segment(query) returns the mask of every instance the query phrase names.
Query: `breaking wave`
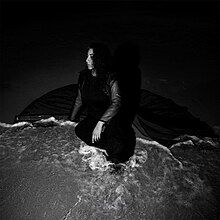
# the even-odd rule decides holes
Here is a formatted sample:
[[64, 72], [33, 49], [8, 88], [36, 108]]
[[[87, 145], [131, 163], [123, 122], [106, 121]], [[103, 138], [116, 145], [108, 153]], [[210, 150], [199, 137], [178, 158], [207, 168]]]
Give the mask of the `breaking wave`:
[[[106, 158], [107, 153], [103, 150], [89, 146], [76, 137], [74, 130], [75, 123], [67, 121], [58, 121], [53, 118], [32, 124], [27, 123], [12, 125], [0, 124], [0, 128], [4, 130], [0, 137], [0, 163], [3, 176], [1, 180], [1, 187], [4, 193], [2, 197], [4, 213], [6, 217], [10, 214], [11, 201], [18, 201], [25, 197], [27, 203], [19, 204], [19, 202], [13, 204], [26, 217], [25, 210], [32, 204], [38, 212], [37, 219], [63, 219], [67, 220], [88, 219], [125, 219], [218, 219], [219, 185], [220, 181], [219, 146], [218, 141], [208, 138], [201, 139], [197, 137], [184, 135], [177, 139], [177, 143], [169, 149], [157, 142], [139, 138], [136, 139], [136, 145], [135, 154], [125, 163], [118, 165], [117, 169]], [[64, 200], [54, 196], [46, 200], [42, 195], [38, 195], [38, 200], [31, 200], [31, 197], [27, 197], [25, 189], [19, 181], [22, 190], [18, 193], [14, 187], [15, 183], [11, 183], [6, 181], [10, 172], [16, 172], [33, 172], [32, 179], [36, 173], [40, 174], [42, 183], [48, 189], [41, 193], [46, 195], [54, 183], [48, 183], [48, 172], [54, 179], [58, 193]], [[33, 188], [30, 195], [39, 191], [38, 185], [33, 180]], [[59, 205], [49, 206], [53, 200]], [[61, 179], [65, 184], [59, 186]]]

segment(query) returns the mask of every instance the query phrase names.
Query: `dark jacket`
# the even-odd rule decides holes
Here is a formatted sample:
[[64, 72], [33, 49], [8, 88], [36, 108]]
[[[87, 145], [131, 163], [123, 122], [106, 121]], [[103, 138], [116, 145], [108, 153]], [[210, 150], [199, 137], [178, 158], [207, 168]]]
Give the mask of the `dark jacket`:
[[[105, 92], [109, 97], [111, 101], [111, 103], [110, 105], [100, 119], [100, 121], [102, 121], [107, 123], [119, 112], [121, 105], [121, 97], [117, 79], [115, 74], [113, 73], [109, 73], [107, 76], [106, 82], [103, 87], [103, 92]], [[80, 72], [78, 80], [78, 94], [76, 98], [73, 110], [70, 117], [70, 120], [75, 120], [77, 114], [83, 105], [81, 94], [82, 89], [86, 78], [88, 75], [88, 74], [92, 74], [87, 70], [84, 70]]]

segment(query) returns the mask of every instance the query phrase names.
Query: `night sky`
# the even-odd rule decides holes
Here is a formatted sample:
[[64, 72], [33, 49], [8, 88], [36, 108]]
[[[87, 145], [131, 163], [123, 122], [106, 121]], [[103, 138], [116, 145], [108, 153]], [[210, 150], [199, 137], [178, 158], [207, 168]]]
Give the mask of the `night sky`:
[[141, 56], [142, 88], [172, 99], [178, 104], [187, 106], [192, 113], [212, 125], [220, 125], [219, 85], [220, 81], [219, 72], [219, 63], [217, 59], [217, 54], [219, 50], [219, 37], [217, 33], [219, 26], [219, 3], [210, 1], [203, 2], [197, 1], [193, 2], [189, 1], [182, 2], [154, 1], [141, 2], [133, 1], [83, 1], [79, 2], [73, 1], [1, 1], [1, 63], [0, 94], [0, 122], [12, 123], [15, 115], [20, 113], [31, 102], [42, 95], [54, 89], [77, 82], [77, 72], [83, 69], [87, 46], [94, 41], [106, 42], [113, 53], [119, 44], [127, 40], [132, 41], [140, 47]]

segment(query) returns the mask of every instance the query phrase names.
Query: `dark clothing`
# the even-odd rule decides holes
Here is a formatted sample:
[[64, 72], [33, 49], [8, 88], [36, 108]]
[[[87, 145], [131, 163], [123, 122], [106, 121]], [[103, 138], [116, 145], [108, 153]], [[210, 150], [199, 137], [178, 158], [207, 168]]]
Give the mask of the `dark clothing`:
[[80, 72], [78, 83], [78, 94], [76, 98], [74, 107], [72, 113], [70, 117], [71, 120], [80, 120], [82, 111], [78, 111], [83, 108], [83, 109], [87, 116], [91, 115], [101, 121], [108, 123], [119, 111], [121, 107], [121, 97], [118, 86], [118, 83], [114, 74], [109, 74], [105, 76], [96, 77], [92, 76], [91, 72], [87, 70], [86, 72], [85, 70]]
[[106, 150], [106, 151], [108, 155], [107, 159], [115, 163], [125, 162], [126, 161], [134, 154], [135, 140], [135, 134], [133, 130], [132, 126], [127, 126], [120, 124], [118, 120], [116, 118], [111, 121], [105, 128], [101, 135], [101, 139], [98, 142], [92, 143], [92, 133], [98, 121], [98, 120], [91, 117], [87, 117], [84, 119], [76, 126], [75, 131], [76, 135], [81, 139], [87, 144], [91, 146], [93, 146]]
[[92, 76], [92, 74], [88, 74], [88, 76], [84, 83], [83, 87], [81, 90], [81, 95], [83, 103], [87, 108], [88, 114], [88, 116], [100, 120], [102, 116], [106, 110], [110, 105], [110, 100], [107, 94], [102, 91], [99, 87], [99, 79], [96, 77]]
[[[129, 157], [133, 155], [134, 151], [135, 143], [135, 134], [132, 128], [132, 123], [127, 123], [122, 116], [121, 107], [121, 98], [120, 91], [118, 86], [118, 82], [113, 74], [107, 74], [108, 78], [96, 77], [92, 76], [91, 72], [85, 71], [80, 73], [79, 80], [79, 90], [74, 109], [79, 107], [84, 106], [87, 111], [86, 117], [79, 122], [75, 129], [76, 135], [81, 139], [87, 144], [91, 146], [95, 146], [102, 149], [106, 149], [108, 156], [108, 160], [109, 160], [115, 163], [124, 162], [129, 159]], [[101, 134], [100, 140], [92, 144], [92, 134], [95, 127], [99, 120], [105, 122], [104, 126], [104, 130]], [[74, 119], [76, 112], [74, 110], [72, 116]]]

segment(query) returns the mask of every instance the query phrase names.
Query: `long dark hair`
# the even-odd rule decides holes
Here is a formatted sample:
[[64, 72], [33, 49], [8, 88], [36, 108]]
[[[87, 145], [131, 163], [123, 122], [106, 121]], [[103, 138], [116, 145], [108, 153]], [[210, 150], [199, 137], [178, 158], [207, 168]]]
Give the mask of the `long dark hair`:
[[[115, 78], [115, 74], [111, 71], [112, 67], [112, 58], [111, 53], [107, 45], [103, 43], [96, 42], [89, 44], [88, 50], [92, 48], [94, 53], [93, 57], [94, 67], [96, 71], [98, 80], [97, 87], [103, 91], [108, 95], [110, 94], [109, 89], [109, 81]], [[88, 70], [86, 71], [92, 71], [90, 70], [86, 69]]]
[[111, 68], [111, 62], [112, 58], [111, 53], [109, 49], [106, 44], [102, 43], [94, 42], [89, 45], [88, 49], [93, 49], [94, 53], [93, 60], [94, 64], [94, 68], [96, 69], [98, 75], [108, 74]]

